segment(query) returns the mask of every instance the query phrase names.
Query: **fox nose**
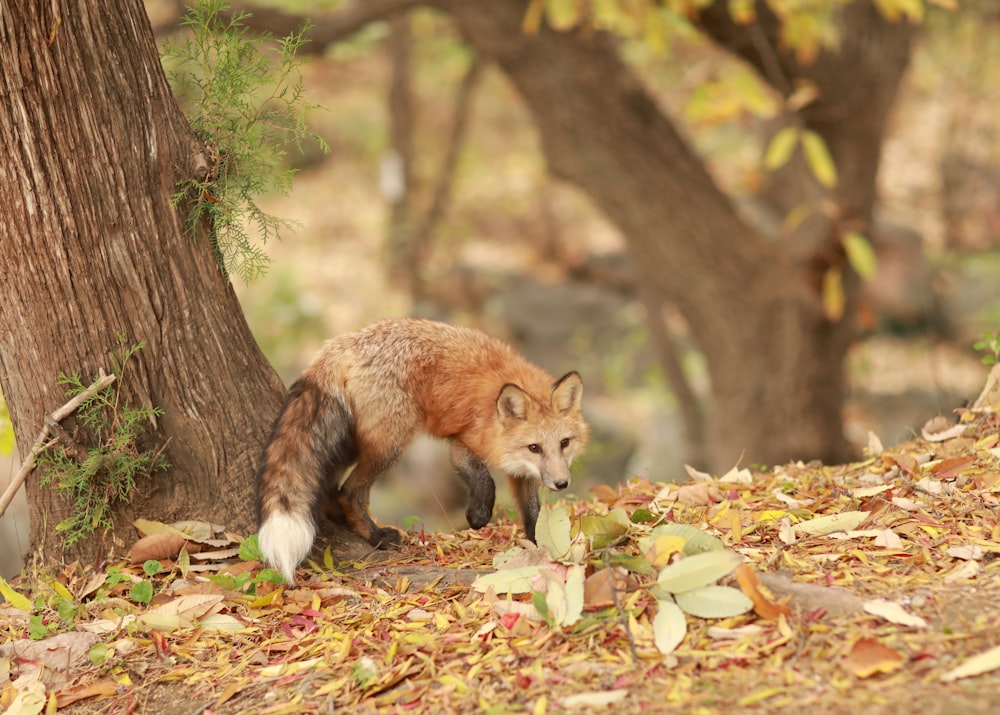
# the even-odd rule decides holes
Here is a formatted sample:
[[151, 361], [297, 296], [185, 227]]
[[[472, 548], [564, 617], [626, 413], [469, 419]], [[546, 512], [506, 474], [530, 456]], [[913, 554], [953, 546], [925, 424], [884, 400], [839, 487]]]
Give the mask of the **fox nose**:
[[569, 480], [558, 481], [554, 482], [554, 486], [556, 490], [563, 490], [569, 486]]

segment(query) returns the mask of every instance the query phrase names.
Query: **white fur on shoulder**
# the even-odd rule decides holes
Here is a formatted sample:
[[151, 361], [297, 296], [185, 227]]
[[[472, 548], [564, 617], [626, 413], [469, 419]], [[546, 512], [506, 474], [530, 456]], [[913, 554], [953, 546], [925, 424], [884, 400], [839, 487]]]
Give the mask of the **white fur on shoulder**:
[[315, 527], [311, 519], [307, 517], [275, 511], [266, 518], [259, 530], [258, 539], [260, 548], [267, 561], [283, 574], [289, 584], [294, 584], [296, 567], [310, 551], [315, 537]]

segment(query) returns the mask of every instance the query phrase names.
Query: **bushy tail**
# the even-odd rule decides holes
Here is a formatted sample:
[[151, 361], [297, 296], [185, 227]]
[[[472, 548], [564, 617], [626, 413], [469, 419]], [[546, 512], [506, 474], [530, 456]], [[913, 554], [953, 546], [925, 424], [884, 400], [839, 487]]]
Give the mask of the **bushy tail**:
[[259, 545], [266, 560], [281, 572], [289, 583], [293, 583], [295, 568], [310, 551], [316, 534], [315, 514], [320, 497], [327, 488], [336, 489], [340, 477], [357, 458], [353, 418], [343, 398], [327, 391], [307, 376], [303, 376], [293, 384], [275, 424], [258, 472]]

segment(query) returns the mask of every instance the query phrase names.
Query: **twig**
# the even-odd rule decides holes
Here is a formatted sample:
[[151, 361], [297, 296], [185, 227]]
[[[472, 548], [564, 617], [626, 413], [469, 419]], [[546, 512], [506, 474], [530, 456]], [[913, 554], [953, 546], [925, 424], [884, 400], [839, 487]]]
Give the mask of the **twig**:
[[604, 550], [604, 556], [605, 570], [609, 575], [610, 590], [613, 603], [620, 615], [622, 625], [625, 631], [628, 641], [633, 662], [637, 665], [639, 661], [635, 640], [629, 624], [629, 616], [621, 605], [617, 592], [617, 588], [614, 582], [610, 562], [610, 551], [612, 547], [623, 541], [623, 537], [619, 537], [616, 541], [608, 545]]
[[29, 453], [18, 472], [0, 499], [0, 517], [2, 517], [20, 487], [34, 467], [36, 458], [48, 445], [47, 440], [50, 429], [48, 421], [60, 422], [75, 411], [85, 402], [93, 396], [114, 382], [116, 378], [115, 374], [105, 375], [101, 369], [99, 378], [85, 390], [71, 399], [61, 407], [48, 416]]

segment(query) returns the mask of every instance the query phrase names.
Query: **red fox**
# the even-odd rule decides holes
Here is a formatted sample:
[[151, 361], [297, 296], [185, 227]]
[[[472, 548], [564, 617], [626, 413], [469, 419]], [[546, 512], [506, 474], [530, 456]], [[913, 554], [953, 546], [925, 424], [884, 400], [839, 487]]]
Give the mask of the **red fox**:
[[[589, 430], [581, 414], [582, 379], [575, 370], [556, 380], [500, 341], [475, 330], [422, 319], [388, 319], [328, 341], [290, 389], [258, 469], [259, 544], [264, 557], [292, 584], [296, 567], [309, 552], [315, 539], [317, 511], [322, 508], [371, 544], [384, 548], [400, 544], [404, 534], [396, 528], [377, 526], [369, 512], [369, 492], [376, 479], [395, 462], [419, 431], [450, 441], [452, 463], [471, 493], [466, 515], [470, 527], [482, 528], [492, 516], [496, 491], [489, 468], [506, 473], [528, 538], [534, 540], [539, 507], [538, 485], [561, 491], [570, 484], [570, 465], [586, 446]], [[353, 464], [353, 472], [339, 484]]]

